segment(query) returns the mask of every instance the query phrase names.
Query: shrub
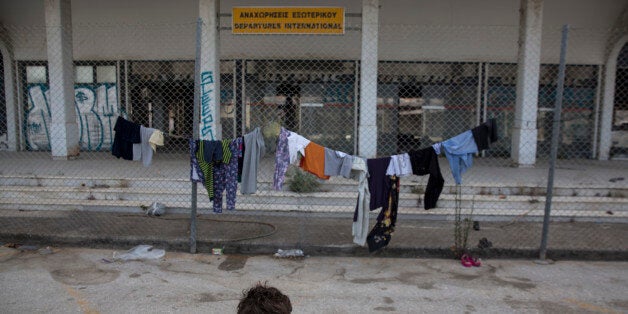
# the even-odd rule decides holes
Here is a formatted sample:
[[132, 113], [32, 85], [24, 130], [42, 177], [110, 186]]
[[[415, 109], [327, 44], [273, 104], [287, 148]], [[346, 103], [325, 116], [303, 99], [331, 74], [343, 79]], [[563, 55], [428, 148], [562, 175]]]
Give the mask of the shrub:
[[294, 192], [301, 193], [310, 193], [317, 192], [319, 189], [321, 184], [315, 176], [300, 169], [301, 168], [292, 167], [288, 172], [289, 179], [287, 181], [289, 189]]

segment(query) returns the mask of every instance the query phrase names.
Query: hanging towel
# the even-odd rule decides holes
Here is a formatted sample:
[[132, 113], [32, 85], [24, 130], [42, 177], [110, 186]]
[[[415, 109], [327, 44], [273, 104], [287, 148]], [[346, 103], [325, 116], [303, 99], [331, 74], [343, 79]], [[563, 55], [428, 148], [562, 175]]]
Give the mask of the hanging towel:
[[416, 151], [411, 151], [409, 154], [413, 174], [422, 176], [428, 174], [430, 174], [424, 196], [424, 209], [427, 210], [436, 207], [436, 204], [444, 186], [444, 179], [441, 172], [438, 160], [438, 157], [433, 147], [429, 147]]
[[325, 169], [325, 151], [324, 147], [312, 142], [305, 147], [305, 155], [301, 158], [300, 167], [304, 170], [313, 174], [317, 176], [318, 178], [327, 180], [331, 177], [325, 175], [324, 171]]
[[156, 146], [163, 146], [164, 144], [164, 137], [163, 132], [159, 131], [161, 130], [155, 130], [151, 135], [148, 141], [154, 152], [155, 151], [156, 153]]
[[243, 194], [252, 194], [256, 192], [257, 188], [257, 173], [261, 157], [263, 156], [265, 149], [264, 140], [260, 128], [258, 127], [251, 132], [245, 135], [244, 136], [245, 150], [244, 154], [242, 175], [241, 192]]

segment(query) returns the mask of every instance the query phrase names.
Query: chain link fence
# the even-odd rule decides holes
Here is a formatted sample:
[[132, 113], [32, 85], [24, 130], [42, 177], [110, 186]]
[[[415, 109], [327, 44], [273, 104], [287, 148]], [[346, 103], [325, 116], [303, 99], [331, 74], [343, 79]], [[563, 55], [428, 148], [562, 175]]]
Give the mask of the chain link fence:
[[[401, 177], [397, 225], [388, 250], [446, 248], [454, 244], [454, 217], [457, 209], [469, 220], [468, 247], [494, 253], [538, 250], [544, 211], [560, 45], [560, 28], [543, 29], [542, 47], [528, 47], [542, 65], [518, 64], [518, 27], [472, 26], [463, 27], [383, 24], [379, 26], [377, 78], [361, 77], [362, 17], [348, 14], [344, 35], [230, 35], [229, 18], [222, 18], [220, 33], [220, 121], [223, 139], [232, 139], [260, 128], [266, 145], [257, 176], [257, 193], [236, 196], [236, 210], [213, 216], [213, 205], [202, 185], [198, 187], [198, 217], [190, 217], [191, 197], [189, 139], [193, 137], [194, 103], [195, 23], [147, 25], [77, 25], [60, 31], [59, 35], [73, 36], [73, 47], [46, 48], [46, 28], [4, 25], [2, 40], [12, 52], [10, 66], [16, 99], [15, 109], [2, 106], [0, 159], [1, 219], [5, 235], [22, 234], [34, 238], [47, 226], [57, 236], [78, 237], [89, 230], [96, 235], [87, 242], [93, 244], [115, 236], [149, 235], [156, 244], [171, 236], [184, 243], [189, 235], [189, 219], [197, 219], [199, 249], [240, 244], [240, 250], [249, 251], [271, 239], [277, 248], [313, 248], [322, 252], [334, 246], [359, 251], [352, 243], [351, 228], [359, 182], [337, 176], [322, 181], [292, 165], [283, 191], [273, 189], [277, 136], [282, 126], [324, 147], [354, 155], [361, 154], [360, 135], [377, 146], [375, 158], [396, 155], [443, 142], [492, 118], [497, 121], [499, 139], [487, 150], [474, 155], [473, 165], [463, 176], [463, 184], [457, 188], [444, 152], [438, 159], [445, 183], [436, 208], [424, 211], [422, 204], [429, 175]], [[548, 249], [556, 255], [570, 251], [625, 252], [628, 179], [626, 160], [598, 161], [605, 70], [604, 64], [609, 38], [616, 33], [625, 34], [628, 30], [572, 29], [569, 36], [565, 87]], [[164, 145], [157, 147], [149, 167], [111, 155], [117, 117], [164, 132]], [[628, 53], [622, 52], [618, 63], [613, 122], [611, 157], [625, 157], [627, 79]], [[360, 133], [364, 96], [369, 89], [376, 92], [374, 122], [376, 127]], [[78, 142], [80, 156], [70, 160], [52, 160], [51, 150]], [[64, 49], [74, 51], [68, 73], [54, 73], [49, 60], [64, 63]], [[62, 90], [71, 96], [50, 94], [63, 75], [73, 75], [74, 85]], [[143, 214], [154, 202], [164, 204], [167, 212], [158, 219]], [[533, 167], [516, 167], [514, 152], [534, 158]], [[58, 101], [64, 97], [75, 100], [73, 108]], [[538, 108], [529, 105], [531, 97], [538, 101]], [[379, 210], [371, 212], [371, 227]]]

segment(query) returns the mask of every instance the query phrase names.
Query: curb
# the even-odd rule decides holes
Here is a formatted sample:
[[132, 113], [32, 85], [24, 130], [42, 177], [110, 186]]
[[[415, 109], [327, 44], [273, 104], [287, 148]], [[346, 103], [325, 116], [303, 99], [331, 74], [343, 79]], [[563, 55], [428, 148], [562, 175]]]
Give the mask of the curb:
[[[0, 233], [0, 242], [7, 243], [21, 243], [31, 245], [66, 247], [81, 247], [102, 249], [123, 250], [142, 244], [147, 244], [170, 251], [181, 252], [189, 252], [189, 239], [155, 239], [135, 237], [120, 237], [92, 238], [88, 236], [80, 237], [68, 237], [53, 235], [49, 236], [41, 235]], [[451, 248], [425, 247], [421, 248], [397, 247], [391, 246], [370, 254], [367, 248], [356, 246], [321, 246], [304, 244], [300, 247], [307, 256], [365, 257], [402, 258], [434, 258], [453, 259]], [[213, 248], [222, 248], [225, 254], [263, 255], [273, 255], [279, 248], [288, 249], [280, 244], [263, 244], [224, 242], [197, 241], [197, 254], [211, 254]], [[616, 261], [628, 261], [628, 251], [623, 251], [547, 249], [547, 258], [554, 260]], [[491, 248], [484, 250], [475, 249], [471, 251], [473, 255], [483, 258], [502, 259], [537, 259], [540, 252], [536, 249]]]

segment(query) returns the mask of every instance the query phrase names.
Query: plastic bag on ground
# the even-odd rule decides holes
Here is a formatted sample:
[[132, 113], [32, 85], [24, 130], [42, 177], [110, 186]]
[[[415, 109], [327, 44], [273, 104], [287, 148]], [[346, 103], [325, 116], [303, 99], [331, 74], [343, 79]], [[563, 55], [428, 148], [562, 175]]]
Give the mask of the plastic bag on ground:
[[285, 258], [304, 257], [304, 254], [302, 250], [298, 249], [294, 249], [286, 250], [278, 249], [277, 253], [274, 254], [275, 257]]
[[165, 257], [165, 250], [159, 249], [155, 249], [150, 245], [139, 245], [121, 254], [113, 253], [113, 259], [116, 260], [127, 261], [136, 260], [159, 259]]
[[164, 214], [165, 212], [165, 207], [167, 207], [163, 204], [158, 202], [153, 202], [150, 207], [146, 210], [146, 214], [150, 216], [150, 215], [155, 216], [160, 216]]

